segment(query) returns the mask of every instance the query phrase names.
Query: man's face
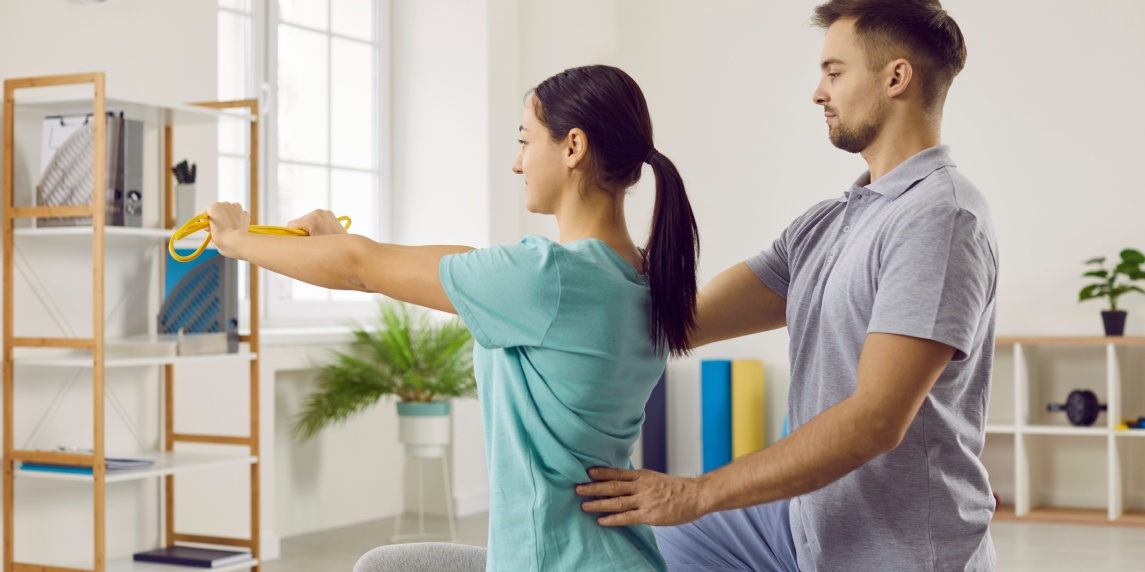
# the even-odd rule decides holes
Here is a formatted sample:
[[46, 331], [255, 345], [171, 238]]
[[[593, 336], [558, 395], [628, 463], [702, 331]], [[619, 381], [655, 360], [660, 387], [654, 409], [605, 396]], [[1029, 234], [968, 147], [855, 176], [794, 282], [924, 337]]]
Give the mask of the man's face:
[[853, 153], [862, 152], [878, 137], [889, 115], [890, 105], [880, 80], [881, 74], [869, 70], [865, 53], [855, 32], [853, 19], [842, 19], [831, 25], [827, 30], [821, 58], [822, 79], [812, 96], [815, 104], [823, 106], [831, 142], [838, 148]]

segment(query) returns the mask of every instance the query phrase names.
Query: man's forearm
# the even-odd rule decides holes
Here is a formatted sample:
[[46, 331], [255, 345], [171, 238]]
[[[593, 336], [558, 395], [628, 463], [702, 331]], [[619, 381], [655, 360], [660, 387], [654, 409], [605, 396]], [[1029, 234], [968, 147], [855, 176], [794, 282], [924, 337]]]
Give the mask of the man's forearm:
[[699, 477], [693, 488], [704, 513], [742, 508], [793, 497], [817, 490], [844, 476], [879, 455], [892, 449], [895, 444], [890, 428], [878, 427], [878, 412], [864, 411], [865, 407], [855, 400], [846, 400], [825, 411], [773, 446], [744, 457], [722, 468]]

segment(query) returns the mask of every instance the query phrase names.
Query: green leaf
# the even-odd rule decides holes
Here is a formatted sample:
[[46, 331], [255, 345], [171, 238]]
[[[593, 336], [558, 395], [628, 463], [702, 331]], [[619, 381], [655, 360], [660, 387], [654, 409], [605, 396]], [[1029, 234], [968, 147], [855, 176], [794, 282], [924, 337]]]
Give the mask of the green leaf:
[[1121, 259], [1125, 262], [1139, 264], [1145, 263], [1145, 254], [1135, 249], [1125, 249], [1120, 253]]
[[1090, 277], [1101, 278], [1103, 279], [1108, 278], [1108, 271], [1103, 269], [1101, 270], [1096, 270], [1087, 272], [1083, 274], [1083, 277]]
[[1139, 263], [1123, 262], [1115, 266], [1114, 273], [1129, 276], [1141, 271]]
[[1097, 257], [1085, 261], [1084, 264], [1102, 264], [1105, 262], [1106, 258], [1104, 257]]
[[1103, 283], [1099, 284], [1094, 284], [1087, 286], [1080, 291], [1079, 296], [1079, 301], [1083, 301], [1091, 299], [1103, 297], [1106, 295], [1108, 288], [1106, 284]]

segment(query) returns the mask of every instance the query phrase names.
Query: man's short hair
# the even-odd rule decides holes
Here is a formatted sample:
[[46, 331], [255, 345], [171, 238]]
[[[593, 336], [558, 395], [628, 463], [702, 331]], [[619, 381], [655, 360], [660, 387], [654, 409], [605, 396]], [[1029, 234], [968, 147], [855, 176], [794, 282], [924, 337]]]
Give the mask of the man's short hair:
[[867, 63], [870, 70], [877, 71], [891, 61], [901, 57], [910, 61], [921, 81], [923, 105], [931, 112], [940, 111], [948, 90], [954, 78], [964, 67], [967, 55], [965, 40], [957, 23], [942, 7], [939, 0], [831, 0], [815, 8], [812, 23], [825, 30], [840, 19], [855, 18], [855, 30], [868, 59]]

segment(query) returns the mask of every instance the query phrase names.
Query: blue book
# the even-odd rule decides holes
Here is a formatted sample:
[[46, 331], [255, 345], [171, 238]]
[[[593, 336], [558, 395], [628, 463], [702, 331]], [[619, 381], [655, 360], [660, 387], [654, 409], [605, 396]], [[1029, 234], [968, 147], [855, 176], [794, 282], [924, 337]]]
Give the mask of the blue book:
[[665, 473], [667, 472], [667, 458], [666, 371], [660, 377], [649, 398], [645, 408], [645, 418], [642, 430], [642, 448], [643, 468]]
[[702, 464], [703, 472], [709, 472], [732, 461], [732, 418], [731, 395], [731, 360], [702, 360], [701, 365], [701, 420], [702, 442]]
[[134, 554], [133, 559], [136, 561], [178, 565], [205, 568], [215, 568], [248, 561], [252, 558], [251, 552], [239, 552], [226, 550], [208, 549], [185, 546], [173, 546]]

